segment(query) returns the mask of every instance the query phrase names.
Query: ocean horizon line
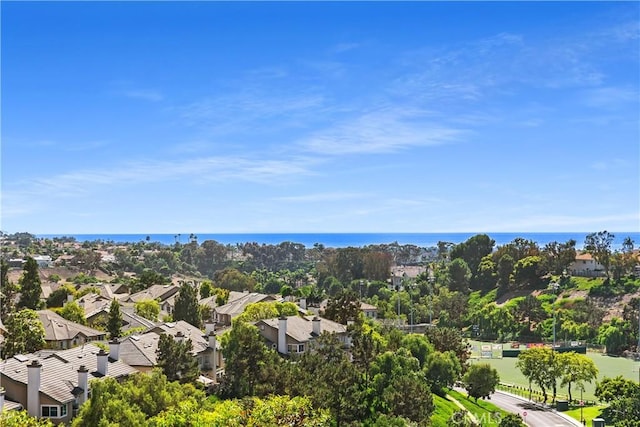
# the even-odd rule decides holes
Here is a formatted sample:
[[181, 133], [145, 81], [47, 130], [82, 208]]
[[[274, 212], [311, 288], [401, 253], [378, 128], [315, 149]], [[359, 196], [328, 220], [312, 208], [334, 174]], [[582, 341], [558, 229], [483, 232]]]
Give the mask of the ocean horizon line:
[[[199, 243], [208, 240], [214, 240], [219, 243], [228, 245], [247, 243], [272, 244], [276, 245], [285, 242], [302, 244], [306, 247], [312, 247], [316, 244], [321, 244], [327, 247], [335, 247], [364, 246], [380, 244], [411, 244], [421, 247], [434, 247], [441, 241], [459, 244], [478, 234], [486, 234], [494, 240], [497, 247], [510, 242], [517, 238], [522, 238], [536, 242], [540, 246], [555, 241], [562, 243], [572, 239], [576, 241], [576, 248], [582, 248], [586, 236], [593, 232], [404, 232], [395, 232], [375, 233], [359, 232], [349, 233], [345, 232], [333, 233], [261, 233], [254, 233], [82, 233], [34, 234], [38, 238], [54, 238], [71, 237], [80, 242], [103, 241], [110, 241], [116, 243], [134, 243], [142, 241], [147, 241], [169, 245], [179, 243], [183, 244], [195, 240]], [[620, 231], [610, 231], [614, 235], [613, 248], [620, 247], [625, 237], [631, 237], [634, 242], [640, 242], [640, 232]]]

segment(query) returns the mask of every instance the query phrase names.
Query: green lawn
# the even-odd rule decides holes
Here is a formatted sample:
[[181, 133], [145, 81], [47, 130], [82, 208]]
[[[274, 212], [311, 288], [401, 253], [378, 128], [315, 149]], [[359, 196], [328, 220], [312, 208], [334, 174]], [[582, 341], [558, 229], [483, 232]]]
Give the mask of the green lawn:
[[507, 414], [508, 412], [485, 400], [480, 399], [476, 402], [473, 398], [469, 399], [466, 395], [453, 390], [452, 390], [447, 393], [459, 402], [479, 421], [482, 426], [488, 426], [494, 424], [498, 424], [499, 415], [496, 417], [495, 413], [502, 415]]
[[[591, 358], [597, 366], [599, 373], [597, 381], [601, 380], [605, 377], [614, 377], [620, 375], [628, 379], [638, 381], [638, 371], [640, 363], [624, 358], [612, 357], [593, 352], [588, 352], [587, 356]], [[501, 382], [517, 385], [528, 389], [528, 381], [515, 366], [517, 358], [504, 358], [502, 359], [472, 359], [471, 363], [488, 363], [498, 370]], [[585, 384], [585, 391], [583, 394], [583, 400], [595, 401], [595, 383]], [[572, 388], [573, 399], [580, 399], [580, 392], [575, 385]], [[558, 395], [562, 394], [565, 399], [567, 392], [566, 388], [558, 388]], [[479, 342], [473, 342], [474, 346]]]
[[449, 427], [448, 421], [454, 412], [458, 411], [459, 409], [454, 403], [435, 394], [433, 394], [433, 400], [435, 408], [433, 415], [431, 417], [432, 427]]
[[[587, 426], [592, 426], [592, 419], [600, 417], [601, 412], [604, 406], [592, 406], [588, 407], [583, 407], [582, 415], [586, 421]], [[566, 414], [579, 421], [580, 421], [581, 411], [579, 407], [563, 412]]]

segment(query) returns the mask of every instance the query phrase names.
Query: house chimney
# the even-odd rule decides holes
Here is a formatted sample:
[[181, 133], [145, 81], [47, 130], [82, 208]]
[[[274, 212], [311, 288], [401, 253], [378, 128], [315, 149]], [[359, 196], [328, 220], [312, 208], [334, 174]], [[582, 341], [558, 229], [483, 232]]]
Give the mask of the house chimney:
[[109, 342], [109, 352], [112, 360], [115, 361], [119, 360], [119, 351], [120, 343], [117, 338], [116, 338]]
[[312, 320], [312, 331], [314, 335], [319, 336], [321, 333], [321, 321], [319, 317], [317, 316], [315, 316]]
[[5, 392], [4, 388], [1, 388], [0, 391], [0, 414], [2, 413], [3, 409], [5, 396]]
[[88, 400], [88, 369], [83, 365], [81, 365], [78, 370], [78, 387], [83, 389], [83, 392], [79, 400], [78, 404], [80, 405]]
[[211, 367], [213, 374], [214, 382], [218, 383], [217, 382], [217, 357], [218, 357], [216, 345], [216, 335], [214, 331], [211, 331], [208, 336], [209, 347], [212, 349], [212, 358]]
[[288, 353], [286, 337], [287, 331], [287, 319], [284, 315], [279, 318], [278, 341], [278, 352], [284, 354]]
[[299, 307], [304, 310], [308, 309], [307, 308], [307, 303], [306, 298], [300, 298], [299, 301]]
[[216, 348], [216, 341], [217, 337], [215, 332], [214, 331], [210, 331], [206, 337], [208, 338], [208, 347], [214, 349]]
[[206, 320], [205, 323], [205, 334], [208, 335], [212, 332], [215, 331], [215, 322], [212, 320]]
[[37, 360], [33, 360], [31, 364], [27, 365], [28, 369], [27, 396], [27, 409], [30, 416], [36, 417], [40, 417], [40, 406], [39, 391], [41, 380], [41, 371], [42, 365]]
[[184, 340], [184, 335], [182, 331], [178, 331], [174, 337], [175, 341], [179, 343], [182, 343]]
[[100, 350], [97, 354], [97, 372], [103, 376], [107, 376], [108, 364], [108, 359], [109, 353], [105, 352], [104, 349], [100, 349]]

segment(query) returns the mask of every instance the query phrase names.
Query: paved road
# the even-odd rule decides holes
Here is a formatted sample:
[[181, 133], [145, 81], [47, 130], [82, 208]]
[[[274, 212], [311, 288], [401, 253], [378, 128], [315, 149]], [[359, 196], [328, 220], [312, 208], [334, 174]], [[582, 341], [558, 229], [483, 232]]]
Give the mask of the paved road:
[[[550, 409], [537, 405], [518, 397], [502, 392], [496, 391], [491, 397], [490, 402], [507, 411], [520, 414], [525, 420], [527, 425], [531, 427], [572, 427], [582, 425], [577, 421], [569, 420]], [[526, 417], [523, 416], [526, 411]]]

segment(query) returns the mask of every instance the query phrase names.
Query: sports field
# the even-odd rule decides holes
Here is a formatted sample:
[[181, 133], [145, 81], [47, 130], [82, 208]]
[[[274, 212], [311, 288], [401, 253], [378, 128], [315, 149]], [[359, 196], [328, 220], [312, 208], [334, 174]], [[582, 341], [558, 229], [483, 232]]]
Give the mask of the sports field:
[[[629, 359], [609, 356], [594, 352], [587, 352], [587, 356], [593, 360], [599, 371], [597, 382], [601, 380], [605, 377], [614, 377], [620, 375], [628, 379], [639, 381], [639, 375], [638, 370], [640, 367], [640, 362], [635, 362]], [[490, 359], [481, 358], [483, 359], [472, 359], [471, 363], [488, 363], [498, 370], [501, 382], [528, 387], [528, 382], [515, 365], [517, 358]], [[591, 401], [595, 400], [595, 392], [596, 382], [589, 384], [585, 384], [585, 391], [582, 399]], [[580, 399], [580, 391], [574, 384], [572, 387], [572, 394], [574, 399]], [[558, 387], [558, 394], [566, 398], [567, 394], [566, 387], [562, 388]], [[472, 341], [473, 345], [487, 344], [474, 341]], [[551, 397], [551, 391], [549, 391], [549, 397]]]

